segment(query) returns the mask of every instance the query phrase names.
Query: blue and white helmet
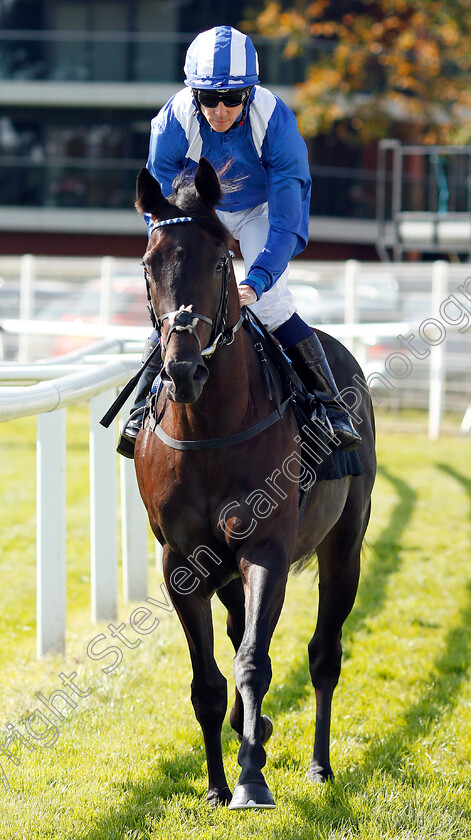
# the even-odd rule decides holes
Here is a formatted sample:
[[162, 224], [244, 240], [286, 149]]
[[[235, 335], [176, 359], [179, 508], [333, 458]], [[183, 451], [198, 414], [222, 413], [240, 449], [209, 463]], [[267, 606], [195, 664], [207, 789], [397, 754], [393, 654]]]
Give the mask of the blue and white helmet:
[[258, 56], [250, 37], [229, 26], [217, 26], [198, 35], [190, 45], [187, 52], [184, 69], [186, 75], [185, 84], [191, 88], [202, 89], [232, 89], [243, 88], [259, 84], [258, 72], [259, 72]]

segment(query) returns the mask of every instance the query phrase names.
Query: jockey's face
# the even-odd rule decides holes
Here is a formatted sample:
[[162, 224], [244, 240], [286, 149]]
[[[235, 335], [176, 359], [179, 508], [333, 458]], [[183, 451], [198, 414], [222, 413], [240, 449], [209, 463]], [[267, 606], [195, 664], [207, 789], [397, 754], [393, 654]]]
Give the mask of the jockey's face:
[[216, 107], [208, 107], [200, 105], [202, 114], [206, 119], [213, 130], [217, 132], [225, 132], [234, 124], [242, 112], [242, 107], [240, 104], [233, 107], [227, 107], [221, 100]]

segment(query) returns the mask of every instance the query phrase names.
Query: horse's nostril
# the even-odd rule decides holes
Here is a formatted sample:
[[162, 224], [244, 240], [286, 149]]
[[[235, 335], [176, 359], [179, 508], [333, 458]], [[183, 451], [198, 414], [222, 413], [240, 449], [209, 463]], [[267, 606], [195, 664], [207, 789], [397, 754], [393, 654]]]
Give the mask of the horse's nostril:
[[205, 364], [198, 364], [192, 380], [200, 385], [204, 385], [208, 378], [209, 373], [207, 368]]
[[193, 376], [196, 369], [196, 363], [184, 360], [180, 361], [172, 359], [165, 364], [163, 371], [163, 375], [167, 381], [172, 381], [176, 386], [180, 383], [192, 381]]
[[170, 359], [163, 369], [161, 376], [162, 381], [167, 388], [171, 399], [181, 402], [194, 402], [200, 395], [203, 387], [209, 375], [205, 363], [187, 360], [180, 360]]

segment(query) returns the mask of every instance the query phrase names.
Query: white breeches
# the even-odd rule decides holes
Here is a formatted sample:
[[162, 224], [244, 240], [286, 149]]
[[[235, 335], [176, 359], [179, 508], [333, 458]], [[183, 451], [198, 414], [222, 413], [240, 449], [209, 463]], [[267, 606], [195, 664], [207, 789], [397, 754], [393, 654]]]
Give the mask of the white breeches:
[[[248, 275], [250, 268], [266, 242], [269, 227], [268, 216], [268, 204], [264, 203], [248, 209], [236, 212], [217, 211], [217, 215], [238, 242], [244, 260], [245, 274]], [[268, 329], [272, 331], [287, 321], [296, 312], [292, 296], [287, 284], [289, 271], [289, 266], [270, 289], [262, 294], [260, 299], [249, 307]]]

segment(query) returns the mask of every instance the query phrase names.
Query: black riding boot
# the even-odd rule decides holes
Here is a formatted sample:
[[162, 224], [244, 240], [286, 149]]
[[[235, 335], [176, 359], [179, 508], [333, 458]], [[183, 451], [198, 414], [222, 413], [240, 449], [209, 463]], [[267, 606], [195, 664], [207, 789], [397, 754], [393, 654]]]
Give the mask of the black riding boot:
[[[137, 384], [135, 400], [129, 417], [123, 427], [117, 448], [118, 453], [130, 459], [134, 458], [134, 449], [137, 436], [142, 426], [143, 416], [147, 397], [151, 390], [154, 380], [161, 368], [161, 354], [157, 352], [142, 374]], [[148, 338], [144, 348], [142, 359], [143, 364], [156, 346], [156, 342]]]
[[347, 407], [341, 397], [320, 341], [316, 334], [313, 333], [306, 338], [300, 341], [285, 351], [292, 362], [294, 369], [308, 389], [325, 408], [327, 416], [337, 440], [339, 449], [347, 451], [357, 448], [362, 441], [360, 436], [353, 426]]

